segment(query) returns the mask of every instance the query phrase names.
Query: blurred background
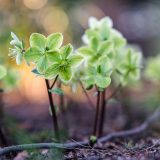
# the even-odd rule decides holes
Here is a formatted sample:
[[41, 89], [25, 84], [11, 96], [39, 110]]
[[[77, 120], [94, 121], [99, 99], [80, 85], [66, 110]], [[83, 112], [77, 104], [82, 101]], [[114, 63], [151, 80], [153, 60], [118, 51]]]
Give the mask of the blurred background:
[[[82, 44], [81, 37], [88, 26], [88, 18], [93, 15], [99, 19], [105, 16], [109, 16], [113, 19], [114, 27], [122, 32], [129, 42], [139, 44], [145, 57], [155, 55], [160, 52], [160, 1], [158, 0], [0, 0], [0, 63], [5, 65], [14, 71], [8, 81], [10, 85], [6, 85], [6, 91], [4, 100], [5, 102], [5, 108], [11, 113], [16, 116], [20, 111], [20, 119], [25, 119], [25, 115], [29, 116], [42, 115], [48, 112], [48, 107], [46, 107], [48, 102], [46, 89], [44, 80], [38, 77], [36, 77], [29, 71], [32, 69], [24, 64], [17, 66], [14, 60], [12, 61], [8, 56], [8, 51], [10, 46], [9, 41], [11, 40], [10, 33], [11, 31], [16, 33], [20, 37], [28, 44], [29, 37], [32, 32], [37, 32], [45, 34], [46, 36], [54, 32], [62, 32], [64, 36], [64, 43], [72, 43], [75, 47], [79, 47]], [[72, 94], [70, 89], [68, 87], [66, 91], [71, 99], [78, 101], [86, 101], [85, 97], [79, 98], [79, 94]], [[138, 98], [143, 96], [140, 91]], [[43, 121], [43, 117], [39, 116], [39, 117]], [[16, 87], [12, 88], [13, 83]], [[137, 92], [135, 96], [137, 99]]]

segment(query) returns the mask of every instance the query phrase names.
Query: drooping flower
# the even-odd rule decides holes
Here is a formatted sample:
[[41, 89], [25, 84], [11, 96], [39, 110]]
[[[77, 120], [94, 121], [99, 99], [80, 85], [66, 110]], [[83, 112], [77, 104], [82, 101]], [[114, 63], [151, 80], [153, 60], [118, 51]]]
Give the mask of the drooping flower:
[[20, 41], [18, 37], [12, 32], [11, 33], [11, 37], [13, 38], [10, 43], [13, 47], [14, 48], [10, 48], [9, 51], [9, 56], [10, 56], [16, 59], [16, 63], [19, 65], [22, 63], [24, 54], [25, 53], [24, 46], [25, 48], [23, 41]]

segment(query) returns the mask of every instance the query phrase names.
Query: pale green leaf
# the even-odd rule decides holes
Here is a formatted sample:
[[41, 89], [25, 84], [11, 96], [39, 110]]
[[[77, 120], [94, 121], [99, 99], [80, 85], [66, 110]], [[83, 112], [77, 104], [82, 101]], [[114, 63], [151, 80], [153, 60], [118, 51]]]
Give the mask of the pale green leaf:
[[99, 42], [99, 40], [95, 37], [91, 39], [90, 45], [93, 50], [96, 51], [98, 50]]
[[72, 72], [70, 67], [68, 67], [61, 69], [59, 72], [59, 76], [62, 81], [67, 82], [70, 80], [71, 80], [72, 76]]
[[94, 53], [90, 48], [86, 47], [82, 47], [77, 50], [79, 54], [80, 54], [84, 56], [89, 57], [94, 55]]
[[44, 73], [46, 70], [48, 63], [47, 58], [44, 54], [37, 62], [36, 64], [38, 72], [40, 73]]
[[46, 47], [50, 49], [48, 50], [52, 50], [57, 49], [62, 45], [63, 39], [63, 35], [60, 33], [54, 33], [50, 35], [47, 37], [47, 40]]
[[48, 61], [53, 63], [57, 63], [61, 61], [61, 56], [59, 52], [55, 51], [50, 51], [52, 52], [47, 52], [46, 54]]
[[30, 47], [32, 48], [27, 49], [26, 54], [25, 52], [24, 57], [27, 63], [33, 62], [37, 62], [41, 57], [42, 56], [43, 56], [41, 53], [41, 52], [38, 48], [34, 47]]
[[64, 93], [62, 89], [58, 88], [52, 88], [54, 89], [49, 89], [49, 92], [54, 93], [61, 96], [65, 94]]
[[48, 79], [53, 79], [54, 78], [58, 75], [59, 67], [57, 64], [54, 64], [52, 65], [48, 68], [47, 69], [45, 73], [45, 78]]
[[60, 49], [60, 52], [62, 56], [63, 59], [66, 59], [70, 54], [71, 52], [72, 54], [73, 48], [71, 44], [68, 44], [64, 46]]
[[44, 35], [38, 33], [34, 33], [32, 34], [31, 34], [30, 38], [29, 42], [30, 40], [30, 46], [32, 47], [36, 47], [40, 49], [42, 51], [44, 51], [45, 50], [46, 38]]
[[99, 48], [98, 53], [100, 53], [102, 56], [102, 54], [106, 54], [110, 53], [113, 49], [113, 43], [110, 41], [105, 41], [101, 43]]
[[79, 55], [76, 54], [74, 55], [69, 56], [68, 60], [69, 58], [69, 63], [71, 66], [72, 67], [77, 67], [79, 65], [81, 65], [79, 64], [83, 61], [83, 57]]
[[111, 78], [109, 77], [104, 77], [100, 75], [97, 75], [96, 78], [96, 85], [100, 88], [105, 88], [109, 86], [111, 82]]

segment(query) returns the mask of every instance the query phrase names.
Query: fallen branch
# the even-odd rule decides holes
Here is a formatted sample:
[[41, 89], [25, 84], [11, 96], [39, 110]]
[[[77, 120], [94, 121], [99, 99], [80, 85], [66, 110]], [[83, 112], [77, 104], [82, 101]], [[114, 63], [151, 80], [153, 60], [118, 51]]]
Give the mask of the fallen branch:
[[[7, 154], [11, 152], [16, 152], [25, 150], [38, 149], [50, 149], [54, 148], [65, 149], [73, 149], [85, 147], [89, 146], [89, 140], [85, 140], [87, 141], [74, 142], [70, 143], [44, 143], [28, 144], [18, 145], [7, 147], [3, 147], [5, 148], [0, 149], [0, 156]], [[98, 142], [103, 143], [111, 140], [115, 138], [126, 137], [131, 136], [142, 133], [143, 132], [150, 127], [153, 122], [155, 122], [159, 117], [160, 119], [160, 109], [159, 109], [153, 113], [150, 117], [146, 119], [146, 121], [139, 126], [135, 128], [129, 130], [117, 132], [112, 133], [98, 139]]]

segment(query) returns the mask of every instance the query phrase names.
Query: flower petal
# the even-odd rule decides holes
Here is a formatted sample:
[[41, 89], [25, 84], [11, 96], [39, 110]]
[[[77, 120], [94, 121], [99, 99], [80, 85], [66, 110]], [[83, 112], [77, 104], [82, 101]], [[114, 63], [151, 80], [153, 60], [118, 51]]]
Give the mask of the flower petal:
[[94, 53], [90, 48], [86, 47], [82, 47], [77, 50], [79, 54], [83, 55], [85, 57], [89, 57], [94, 55]]
[[38, 61], [36, 64], [38, 72], [40, 73], [44, 73], [46, 70], [48, 63], [47, 58], [44, 54]]
[[72, 71], [70, 67], [67, 67], [62, 70], [60, 70], [59, 75], [60, 79], [65, 82], [69, 82], [67, 81], [71, 80], [72, 76]]
[[51, 79], [55, 78], [58, 74], [59, 68], [57, 64], [54, 64], [52, 65], [48, 68], [47, 69], [45, 73], [45, 78], [47, 79]]
[[109, 86], [111, 82], [111, 78], [109, 77], [104, 77], [100, 75], [97, 75], [96, 78], [96, 85], [100, 88], [105, 88]]
[[30, 40], [30, 46], [32, 47], [36, 47], [43, 51], [44, 51], [45, 48], [46, 38], [44, 35], [38, 33], [35, 33], [31, 34], [30, 38], [29, 42]]
[[63, 59], [66, 59], [70, 54], [73, 50], [73, 48], [71, 44], [68, 44], [64, 46], [60, 49], [60, 52], [62, 56]]
[[25, 52], [24, 57], [27, 63], [34, 62], [34, 63], [38, 61], [42, 55], [40, 50], [38, 48], [34, 47], [29, 47], [31, 48], [27, 49], [26, 54]]
[[47, 48], [48, 46], [49, 50], [57, 49], [62, 45], [63, 39], [63, 35], [60, 33], [54, 33], [52, 34], [47, 37], [47, 41], [46, 46]]
[[69, 56], [69, 63], [71, 67], [77, 67], [79, 65], [81, 65], [79, 64], [83, 61], [83, 57], [77, 54]]
[[19, 66], [21, 64], [23, 60], [23, 56], [22, 53], [18, 52], [16, 56], [16, 62]]

